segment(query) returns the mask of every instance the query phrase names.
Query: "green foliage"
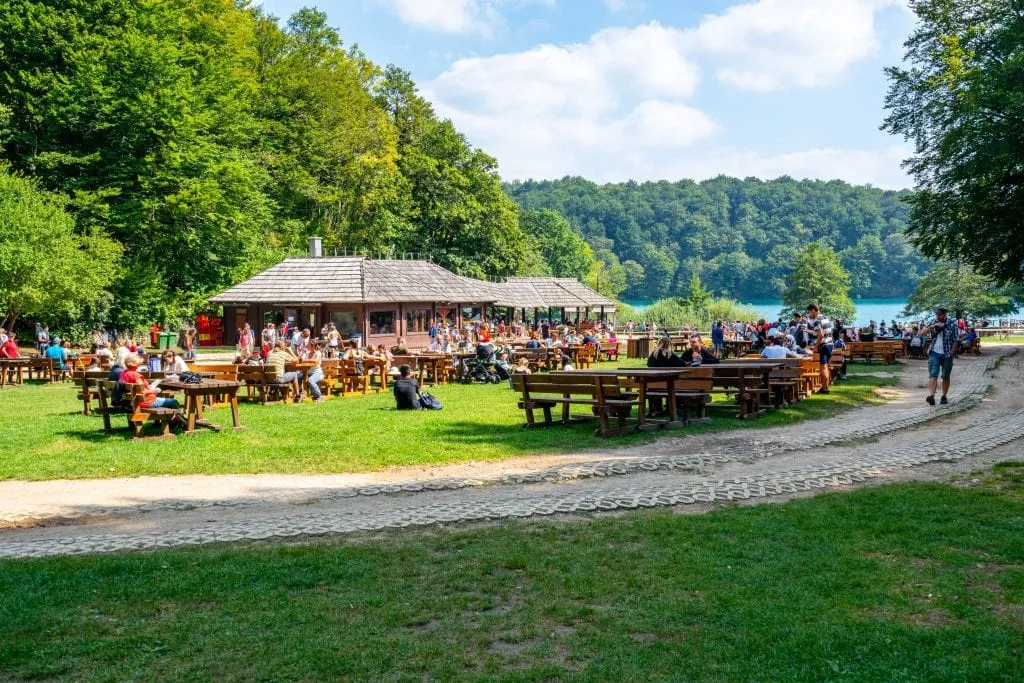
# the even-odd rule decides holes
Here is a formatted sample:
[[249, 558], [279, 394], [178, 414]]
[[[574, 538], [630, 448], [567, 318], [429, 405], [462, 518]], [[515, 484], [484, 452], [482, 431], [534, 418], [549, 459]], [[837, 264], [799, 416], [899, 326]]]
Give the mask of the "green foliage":
[[4, 314], [0, 325], [10, 329], [20, 317], [47, 315], [62, 320], [81, 318], [90, 319], [106, 309], [104, 290], [110, 283], [116, 271], [121, 248], [95, 227], [83, 235], [76, 232], [73, 218], [66, 210], [67, 199], [41, 189], [34, 180], [11, 174], [0, 165], [0, 310]]
[[778, 297], [785, 288], [785, 277], [793, 270], [797, 253], [811, 241], [822, 239], [835, 248], [855, 278], [852, 294], [869, 297], [906, 296], [930, 265], [903, 237], [909, 211], [903, 200], [909, 193], [854, 186], [840, 181], [798, 181], [785, 177], [770, 181], [721, 177], [697, 183], [692, 181], [633, 183], [598, 185], [580, 178], [506, 183], [507, 192], [525, 209], [553, 209], [566, 217], [572, 227], [588, 241], [600, 261], [604, 251], [613, 252], [626, 272], [625, 298], [655, 299], [679, 295], [696, 272], [709, 289], [720, 294], [746, 299]]
[[795, 268], [786, 278], [787, 288], [783, 295], [783, 302], [787, 313], [793, 310], [804, 311], [807, 305], [813, 302], [817, 303], [825, 316], [847, 320], [853, 320], [855, 307], [849, 295], [851, 280], [849, 273], [844, 269], [837, 254], [832, 249], [820, 242], [813, 242], [802, 250], [796, 260]]
[[1016, 307], [1016, 302], [1024, 298], [1021, 288], [1009, 288], [981, 275], [969, 266], [958, 263], [939, 263], [928, 275], [922, 278], [914, 292], [909, 297], [904, 315], [908, 317], [932, 313], [938, 306], [945, 306], [955, 318], [975, 318], [1012, 313]]
[[919, 19], [916, 30], [906, 43], [905, 66], [887, 69], [891, 86], [885, 102], [889, 113], [882, 128], [915, 143], [915, 153], [905, 164], [916, 180], [908, 231], [914, 244], [930, 257], [972, 264], [979, 273], [1000, 282], [1024, 282], [1024, 185], [1020, 171], [1024, 157], [1024, 86], [1020, 77], [1024, 69], [1024, 17], [1018, 0], [918, 0], [910, 5]]
[[566, 219], [556, 212], [548, 209], [534, 210], [519, 210], [519, 225], [550, 270], [551, 274], [557, 277], [569, 277], [582, 280], [590, 273], [594, 265], [594, 258], [591, 249], [578, 233], [574, 232]]
[[[224, 0], [170, 3], [159, 0], [110, 0], [68, 3], [57, 0], [14, 0], [0, 5], [0, 153], [13, 169], [70, 198], [67, 208], [84, 236], [99, 228], [122, 245], [125, 260], [106, 296], [111, 321], [120, 328], [173, 322], [197, 309], [208, 296], [304, 248], [306, 236], [323, 235], [326, 247], [375, 252], [417, 252], [466, 275], [505, 275], [524, 272], [531, 247], [518, 225], [517, 207], [502, 191], [493, 158], [472, 147], [418, 95], [408, 74], [393, 67], [382, 70], [356, 49], [346, 46], [320, 10], [300, 9], [284, 26], [246, 3]], [[39, 312], [52, 322], [62, 311], [48, 306]]]
[[[667, 298], [656, 302], [637, 315], [635, 319], [655, 323], [662, 329], [676, 329], [686, 326], [695, 327], [708, 331], [715, 320], [757, 320], [759, 316], [756, 309], [738, 304], [735, 300], [710, 298], [704, 301], [702, 306], [694, 307], [685, 300], [674, 298]], [[625, 319], [620, 312], [617, 317], [620, 321]]]
[[687, 293], [683, 301], [684, 305], [692, 311], [703, 314], [707, 312], [710, 303], [712, 299], [712, 294], [703, 284], [699, 274], [695, 272], [691, 278], [687, 289]]

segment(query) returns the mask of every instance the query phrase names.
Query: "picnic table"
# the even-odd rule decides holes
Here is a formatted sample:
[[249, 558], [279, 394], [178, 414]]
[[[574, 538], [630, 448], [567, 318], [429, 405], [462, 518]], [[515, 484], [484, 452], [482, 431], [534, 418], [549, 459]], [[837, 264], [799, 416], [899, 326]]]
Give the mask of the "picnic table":
[[12, 359], [4, 358], [0, 360], [0, 388], [4, 387], [8, 382], [13, 383], [22, 384], [24, 380], [24, 372], [32, 367], [32, 359], [28, 358], [14, 358]]
[[198, 427], [203, 427], [220, 432], [222, 427], [205, 419], [203, 411], [204, 402], [217, 396], [223, 396], [227, 398], [231, 409], [233, 428], [237, 430], [245, 428], [240, 424], [237, 393], [242, 383], [234, 381], [206, 379], [199, 383], [189, 383], [178, 381], [162, 381], [158, 387], [160, 391], [170, 391], [183, 393], [185, 398], [185, 415], [187, 422], [186, 434], [195, 434]]
[[432, 383], [441, 383], [449, 355], [441, 353], [427, 353], [425, 354], [395, 355], [392, 361], [393, 366], [409, 365], [416, 373], [420, 386], [425, 386], [427, 371], [430, 368]]
[[735, 393], [739, 419], [749, 419], [766, 411], [761, 408], [761, 396], [771, 396], [770, 380], [772, 371], [787, 366], [783, 360], [758, 359], [739, 359], [706, 366], [713, 369], [713, 385], [730, 393]]
[[734, 339], [732, 340], [724, 340], [721, 358], [726, 359], [731, 355], [737, 359], [749, 352], [752, 345], [752, 341], [741, 339]]
[[[626, 380], [636, 385], [638, 392], [638, 412], [636, 429], [640, 431], [649, 431], [661, 428], [674, 429], [685, 427], [687, 422], [678, 420], [676, 382], [696, 368], [688, 367], [676, 367], [674, 368], [621, 368], [613, 370], [598, 370], [576, 371], [569, 373], [551, 373], [557, 375], [561, 374], [612, 376]], [[664, 384], [666, 388], [666, 396], [668, 415], [667, 419], [655, 419], [646, 415], [647, 398], [653, 384]]]

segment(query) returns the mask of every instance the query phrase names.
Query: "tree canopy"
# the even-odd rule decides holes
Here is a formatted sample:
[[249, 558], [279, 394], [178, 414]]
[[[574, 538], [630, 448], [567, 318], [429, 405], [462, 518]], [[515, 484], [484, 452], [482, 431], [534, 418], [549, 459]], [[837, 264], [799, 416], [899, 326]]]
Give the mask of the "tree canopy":
[[911, 209], [908, 231], [914, 244], [932, 258], [962, 261], [973, 265], [979, 273], [1002, 282], [1024, 282], [1024, 49], [1024, 10], [1019, 0], [915, 0], [910, 3], [919, 23], [906, 44], [905, 66], [888, 68], [890, 87], [886, 100], [888, 115], [882, 128], [914, 143], [914, 154], [905, 164], [916, 180], [916, 193], [909, 198]]
[[977, 318], [1011, 313], [1016, 308], [1016, 302], [1024, 298], [1022, 288], [1002, 285], [981, 274], [966, 264], [944, 262], [937, 264], [933, 270], [923, 278], [909, 298], [904, 315], [909, 317], [932, 313], [939, 306], [946, 307], [955, 318]]
[[76, 233], [74, 219], [66, 210], [67, 199], [41, 189], [35, 181], [11, 174], [0, 165], [0, 312], [0, 326], [10, 330], [20, 317], [45, 314], [66, 324], [77, 320], [84, 313], [103, 314], [110, 306], [105, 290], [115, 274], [120, 248], [96, 227], [83, 234]]
[[865, 297], [906, 296], [930, 265], [903, 237], [909, 210], [903, 201], [909, 194], [855, 186], [839, 181], [798, 181], [785, 177], [770, 181], [721, 177], [698, 183], [690, 180], [600, 185], [579, 178], [509, 183], [504, 187], [525, 210], [552, 209], [565, 216], [573, 228], [591, 245], [596, 259], [621, 270], [624, 297], [653, 299], [685, 295], [693, 274], [698, 274], [706, 286], [718, 294], [749, 299], [780, 297], [799, 251], [810, 241], [822, 240], [836, 250], [853, 279], [852, 295]]
[[855, 307], [849, 295], [851, 280], [849, 273], [844, 269], [837, 254], [831, 248], [817, 241], [807, 245], [797, 256], [794, 270], [786, 277], [786, 289], [783, 295], [783, 303], [788, 311], [803, 311], [810, 303], [817, 303], [823, 315], [848, 321], [854, 319]]
[[46, 190], [66, 198], [66, 209], [81, 239], [101, 229], [124, 250], [110, 287], [112, 322], [121, 328], [173, 320], [199, 307], [207, 297], [289, 255], [304, 252], [306, 236], [321, 235], [328, 253], [335, 248], [379, 253], [419, 253], [463, 274], [499, 276], [522, 272], [533, 247], [519, 227], [516, 205], [502, 192], [494, 159], [472, 146], [418, 94], [409, 74], [395, 67], [381, 68], [342, 40], [320, 11], [302, 8], [284, 24], [236, 0], [64, 2], [60, 0], [14, 0], [0, 4], [0, 153], [15, 172], [36, 179]]

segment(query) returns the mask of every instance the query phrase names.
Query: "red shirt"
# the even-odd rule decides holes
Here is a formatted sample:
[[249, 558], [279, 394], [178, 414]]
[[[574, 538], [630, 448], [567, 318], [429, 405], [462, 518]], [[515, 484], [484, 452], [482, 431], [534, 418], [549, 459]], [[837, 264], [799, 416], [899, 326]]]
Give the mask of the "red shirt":
[[126, 385], [141, 385], [143, 388], [144, 398], [139, 407], [149, 407], [156, 400], [156, 394], [150, 389], [149, 384], [146, 378], [136, 370], [131, 369], [127, 369], [120, 375], [119, 382]]
[[0, 349], [0, 357], [9, 358], [15, 358], [19, 357], [19, 352], [16, 343], [12, 340], [8, 339]]

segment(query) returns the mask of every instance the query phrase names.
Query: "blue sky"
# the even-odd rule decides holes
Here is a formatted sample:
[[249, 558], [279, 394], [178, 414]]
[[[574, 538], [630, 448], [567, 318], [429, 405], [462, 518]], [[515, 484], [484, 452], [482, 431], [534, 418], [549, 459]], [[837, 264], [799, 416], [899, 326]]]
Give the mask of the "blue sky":
[[[911, 185], [899, 162], [911, 152], [904, 142], [880, 132], [886, 83], [882, 68], [898, 63], [914, 20], [903, 0], [323, 0], [318, 4], [348, 44], [357, 43], [376, 63], [394, 63], [410, 71], [426, 97], [475, 144], [497, 158], [504, 179], [539, 179], [578, 175], [600, 182], [714, 177], [721, 173], [737, 176], [835, 178], [892, 189]], [[263, 8], [283, 20], [308, 0], [262, 0]]]

